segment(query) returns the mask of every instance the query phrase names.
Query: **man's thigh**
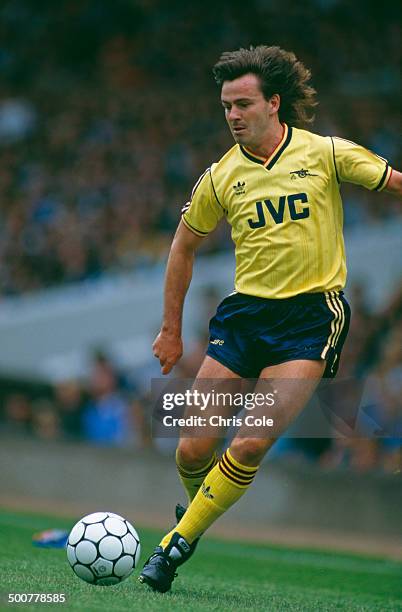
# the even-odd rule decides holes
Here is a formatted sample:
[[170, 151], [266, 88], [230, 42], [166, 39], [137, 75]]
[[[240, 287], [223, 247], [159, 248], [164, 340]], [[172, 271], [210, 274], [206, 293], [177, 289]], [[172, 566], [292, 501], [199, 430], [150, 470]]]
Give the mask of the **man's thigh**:
[[295, 360], [264, 368], [257, 383], [255, 391], [271, 389], [274, 394], [274, 403], [269, 410], [274, 422], [273, 428], [275, 437], [279, 437], [300, 413], [310, 400], [324, 374], [327, 363], [323, 360]]
[[208, 379], [212, 380], [214, 379], [223, 380], [227, 379], [228, 380], [240, 379], [240, 376], [221, 363], [216, 360], [208, 355], [206, 355], [196, 376], [195, 382], [196, 384], [198, 379]]
[[[194, 397], [194, 392], [198, 393], [199, 405], [187, 406], [184, 415], [186, 419], [190, 417], [200, 417], [205, 420], [206, 426], [195, 425], [181, 428], [178, 449], [184, 463], [196, 465], [198, 461], [201, 464], [210, 457], [225, 436], [227, 430], [227, 426], [211, 425], [210, 417], [220, 417], [226, 420], [235, 414], [239, 407], [234, 406], [230, 400], [236, 392], [241, 392], [242, 386], [242, 380], [239, 375], [235, 373], [228, 368], [211, 357], [207, 355], [204, 360], [198, 372], [191, 389]], [[214, 418], [211, 423], [216, 423], [218, 418]]]
[[261, 402], [248, 411], [248, 419], [244, 420], [231, 445], [234, 457], [245, 464], [257, 465], [272, 445], [286, 430], [310, 400], [324, 373], [326, 365], [325, 360], [296, 360], [264, 368], [254, 390], [254, 398], [270, 398], [271, 402]]

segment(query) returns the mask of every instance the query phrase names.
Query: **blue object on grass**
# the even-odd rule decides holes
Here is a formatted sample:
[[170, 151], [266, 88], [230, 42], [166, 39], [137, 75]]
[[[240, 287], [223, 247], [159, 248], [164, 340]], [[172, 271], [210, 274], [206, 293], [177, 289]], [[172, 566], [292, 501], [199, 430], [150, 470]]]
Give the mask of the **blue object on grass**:
[[68, 535], [68, 531], [60, 529], [49, 529], [44, 531], [36, 533], [32, 536], [32, 543], [34, 546], [46, 548], [65, 548], [67, 543]]

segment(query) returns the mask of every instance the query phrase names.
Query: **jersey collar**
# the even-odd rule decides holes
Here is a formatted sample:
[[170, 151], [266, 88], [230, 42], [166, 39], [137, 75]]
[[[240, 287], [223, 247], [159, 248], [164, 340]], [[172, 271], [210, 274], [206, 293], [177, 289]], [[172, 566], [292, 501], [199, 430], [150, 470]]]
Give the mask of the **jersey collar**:
[[292, 137], [292, 127], [288, 127], [287, 124], [283, 124], [283, 134], [281, 140], [270, 156], [267, 158], [261, 157], [256, 155], [240, 144], [240, 148], [243, 154], [250, 160], [254, 162], [264, 166], [268, 170], [270, 170], [278, 160], [279, 158], [290, 142]]

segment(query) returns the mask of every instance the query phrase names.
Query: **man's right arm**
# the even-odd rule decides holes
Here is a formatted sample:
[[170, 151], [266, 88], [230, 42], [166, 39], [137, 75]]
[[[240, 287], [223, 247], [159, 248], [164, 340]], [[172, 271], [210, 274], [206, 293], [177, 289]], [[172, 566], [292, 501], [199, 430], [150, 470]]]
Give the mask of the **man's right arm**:
[[168, 374], [183, 354], [182, 331], [182, 318], [184, 301], [192, 276], [194, 255], [203, 238], [190, 231], [181, 220], [178, 227], [171, 247], [166, 270], [164, 297], [164, 311], [161, 329], [153, 344], [153, 352], [160, 362], [162, 374]]

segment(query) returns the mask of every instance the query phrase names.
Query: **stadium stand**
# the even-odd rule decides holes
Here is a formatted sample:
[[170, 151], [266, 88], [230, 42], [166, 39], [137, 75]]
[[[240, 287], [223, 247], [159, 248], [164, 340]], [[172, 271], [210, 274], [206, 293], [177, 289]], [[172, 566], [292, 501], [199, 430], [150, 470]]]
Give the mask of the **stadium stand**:
[[[39, 18], [33, 0], [9, 0], [0, 7], [2, 91], [0, 101], [0, 295], [14, 295], [60, 284], [95, 278], [107, 271], [129, 270], [163, 260], [182, 205], [197, 175], [231, 144], [209, 68], [224, 48], [263, 40], [292, 48], [312, 69], [313, 81], [320, 98], [315, 130], [354, 139], [387, 158], [398, 168], [402, 162], [397, 130], [399, 74], [399, 43], [397, 27], [391, 15], [370, 3], [360, 10], [360, 3], [307, 1], [299, 7], [287, 0], [278, 13], [277, 2], [232, 3], [209, 12], [204, 5], [154, 1], [104, 3], [99, 0], [43, 2]], [[399, 213], [389, 197], [352, 189], [345, 190], [345, 227], [371, 223]], [[210, 238], [205, 248], [210, 252], [228, 247], [229, 239], [224, 229]], [[305, 26], [302, 38], [298, 30], [301, 18]], [[356, 26], [362, 36], [352, 35]]]

